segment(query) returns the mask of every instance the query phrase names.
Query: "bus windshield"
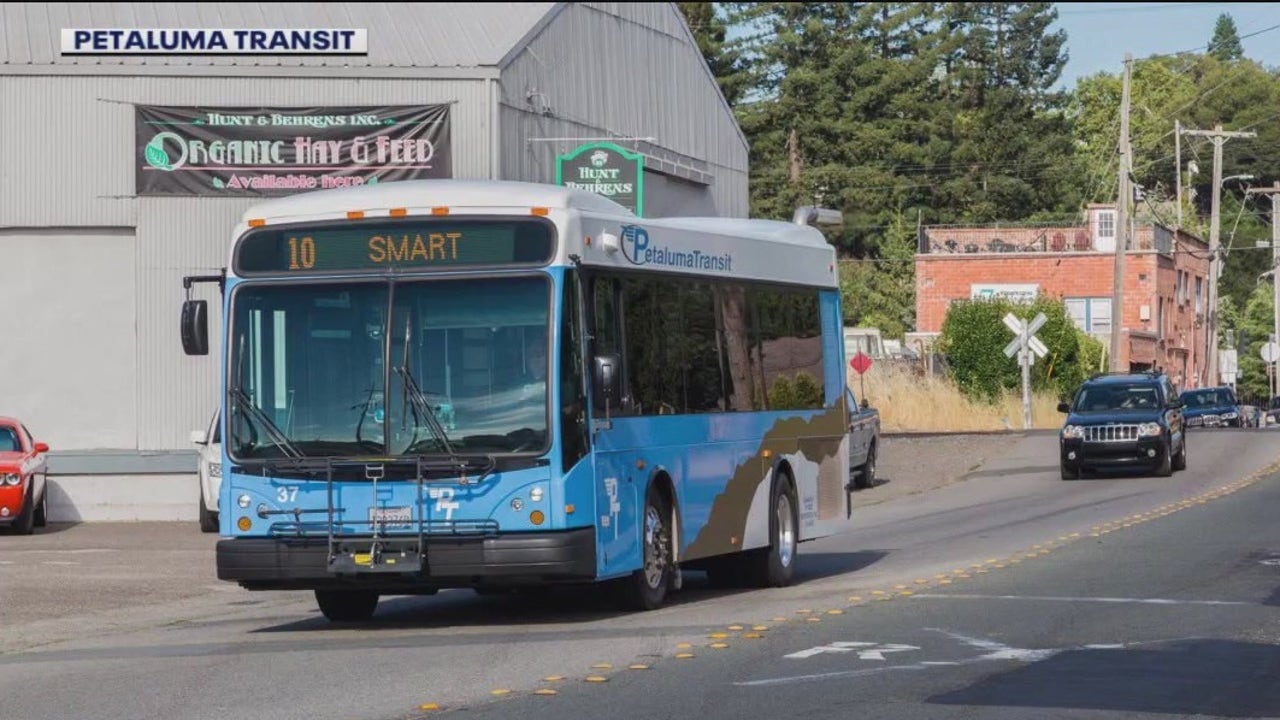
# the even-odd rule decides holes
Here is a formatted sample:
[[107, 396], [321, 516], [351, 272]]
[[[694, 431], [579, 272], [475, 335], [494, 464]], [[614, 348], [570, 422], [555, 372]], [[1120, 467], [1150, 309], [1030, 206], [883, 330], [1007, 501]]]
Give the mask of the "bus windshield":
[[226, 443], [231, 457], [246, 460], [293, 456], [346, 457], [459, 453], [517, 453], [542, 451], [548, 440], [547, 360], [550, 286], [546, 276], [516, 277], [295, 284], [247, 284], [236, 288], [232, 301], [231, 351], [228, 378], [229, 436]]

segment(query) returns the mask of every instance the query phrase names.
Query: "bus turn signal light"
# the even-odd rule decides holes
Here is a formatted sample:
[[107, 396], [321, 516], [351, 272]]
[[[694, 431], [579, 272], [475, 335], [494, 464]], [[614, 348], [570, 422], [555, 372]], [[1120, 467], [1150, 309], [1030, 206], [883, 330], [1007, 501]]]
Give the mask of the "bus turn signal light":
[[243, 516], [239, 518], [237, 525], [241, 531], [246, 531], [250, 530], [252, 526], [252, 522], [249, 517]]
[[432, 207], [432, 215], [449, 215], [449, 207], [445, 206]]
[[542, 525], [545, 520], [544, 514], [539, 510], [535, 510], [531, 512], [530, 517], [531, 522], [535, 525]]
[[531, 207], [531, 213], [536, 216], [545, 216], [549, 215], [549, 208], [543, 207]]
[[249, 226], [255, 228], [265, 226], [266, 222], [265, 219], [258, 218], [254, 219], [249, 219], [248, 223]]
[[364, 211], [355, 210], [357, 211], [348, 211], [346, 214], [348, 220], [354, 220], [363, 219], [365, 215]]

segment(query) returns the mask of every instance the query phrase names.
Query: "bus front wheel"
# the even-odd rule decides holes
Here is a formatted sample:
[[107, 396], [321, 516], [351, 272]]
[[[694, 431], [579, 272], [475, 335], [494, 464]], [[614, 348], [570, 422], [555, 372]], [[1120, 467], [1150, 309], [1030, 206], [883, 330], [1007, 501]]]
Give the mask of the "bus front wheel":
[[655, 484], [651, 483], [646, 494], [642, 531], [643, 566], [619, 582], [618, 588], [623, 603], [631, 609], [650, 610], [660, 607], [664, 602], [670, 586], [673, 564], [671, 510], [668, 500]]
[[379, 599], [378, 593], [359, 590], [322, 590], [316, 589], [315, 596], [320, 610], [328, 620], [335, 622], [362, 621], [370, 619], [374, 613]]

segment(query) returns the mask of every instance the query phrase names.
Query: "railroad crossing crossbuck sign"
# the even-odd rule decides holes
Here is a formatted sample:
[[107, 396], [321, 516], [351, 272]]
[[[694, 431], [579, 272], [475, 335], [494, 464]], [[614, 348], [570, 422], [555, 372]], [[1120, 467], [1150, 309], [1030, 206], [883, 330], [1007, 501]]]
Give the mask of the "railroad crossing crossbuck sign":
[[1036, 357], [1045, 357], [1049, 350], [1034, 334], [1048, 321], [1044, 313], [1039, 313], [1028, 324], [1009, 312], [1003, 319], [1004, 323], [1015, 335], [1015, 339], [1005, 346], [1004, 353], [1008, 358], [1017, 354], [1022, 376], [1024, 426], [1026, 430], [1032, 428], [1030, 380], [1030, 369]]

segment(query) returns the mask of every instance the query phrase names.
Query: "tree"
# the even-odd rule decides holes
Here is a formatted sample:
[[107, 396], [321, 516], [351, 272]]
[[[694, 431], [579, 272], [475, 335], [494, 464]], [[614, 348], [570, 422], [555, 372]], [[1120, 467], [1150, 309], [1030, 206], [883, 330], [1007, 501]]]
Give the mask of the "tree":
[[1248, 397], [1268, 397], [1269, 382], [1265, 364], [1260, 355], [1261, 346], [1269, 341], [1273, 328], [1273, 288], [1267, 283], [1257, 284], [1250, 296], [1243, 315], [1240, 319], [1240, 332], [1244, 335], [1245, 343], [1237, 343], [1237, 360], [1239, 371], [1236, 386], [1241, 396]]
[[1003, 317], [1010, 312], [1027, 322], [1042, 311], [1046, 316], [1046, 323], [1036, 334], [1049, 349], [1048, 357], [1036, 361], [1031, 373], [1032, 389], [1051, 390], [1061, 398], [1070, 398], [1086, 377], [1096, 371], [1102, 349], [1100, 343], [1085, 336], [1072, 322], [1061, 299], [1043, 296], [1028, 304], [1016, 304], [1003, 299], [980, 299], [956, 301], [949, 309], [941, 332], [939, 349], [947, 356], [949, 371], [960, 389], [971, 397], [989, 401], [997, 399], [1004, 392], [1021, 388], [1021, 372], [1016, 359], [1003, 355], [1003, 348], [1013, 337], [1003, 322]]
[[750, 80], [744, 71], [740, 54], [735, 44], [727, 41], [728, 25], [724, 16], [714, 2], [682, 2], [677, 4], [692, 32], [703, 56], [716, 79], [725, 98], [730, 105], [735, 107], [749, 87]]
[[1217, 19], [1212, 38], [1208, 46], [1208, 54], [1223, 62], [1231, 62], [1239, 60], [1243, 57], [1243, 49], [1234, 20], [1229, 14], [1221, 13]]

